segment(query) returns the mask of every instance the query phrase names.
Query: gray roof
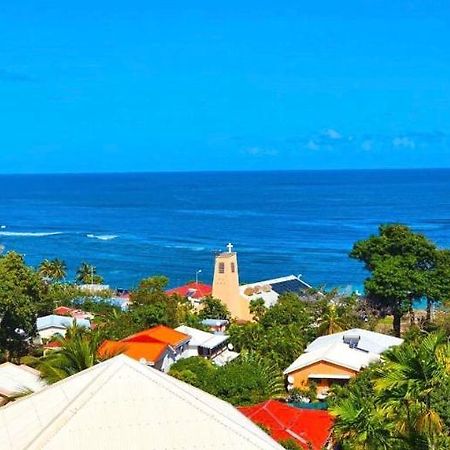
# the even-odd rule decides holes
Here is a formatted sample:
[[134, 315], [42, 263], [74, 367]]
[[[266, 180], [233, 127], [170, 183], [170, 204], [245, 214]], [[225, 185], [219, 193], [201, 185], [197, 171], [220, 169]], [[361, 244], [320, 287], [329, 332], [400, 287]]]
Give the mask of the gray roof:
[[72, 317], [56, 315], [46, 315], [48, 316], [38, 317], [36, 323], [38, 332], [39, 331], [50, 328], [59, 328], [64, 329], [69, 327], [73, 325], [74, 321], [76, 321], [76, 325], [80, 327], [86, 328], [90, 328], [90, 321], [86, 319], [75, 319]]
[[403, 339], [367, 330], [355, 328], [342, 332], [320, 337], [315, 340], [310, 344], [308, 346], [305, 351], [308, 352], [317, 350], [322, 347], [331, 345], [340, 342], [344, 342], [344, 338], [354, 337], [359, 338], [357, 348], [363, 350], [373, 353], [378, 354], [382, 353], [391, 347], [402, 344]]

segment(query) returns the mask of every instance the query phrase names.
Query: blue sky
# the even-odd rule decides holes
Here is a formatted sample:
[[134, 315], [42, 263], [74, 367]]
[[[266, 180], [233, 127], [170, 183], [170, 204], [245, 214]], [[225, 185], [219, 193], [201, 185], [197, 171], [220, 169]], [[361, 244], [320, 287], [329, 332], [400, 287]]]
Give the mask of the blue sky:
[[438, 0], [254, 1], [102, 1], [1, 1], [0, 10], [0, 173], [190, 170], [450, 167], [450, 2]]

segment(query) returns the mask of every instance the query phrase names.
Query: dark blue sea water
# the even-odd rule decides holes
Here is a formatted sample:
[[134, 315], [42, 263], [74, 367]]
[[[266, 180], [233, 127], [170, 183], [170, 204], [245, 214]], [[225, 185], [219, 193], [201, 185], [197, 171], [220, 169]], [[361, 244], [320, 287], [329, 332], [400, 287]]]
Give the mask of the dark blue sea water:
[[365, 275], [361, 264], [347, 257], [354, 241], [376, 232], [378, 224], [385, 222], [403, 222], [426, 234], [443, 247], [450, 247], [450, 170], [415, 170], [387, 171], [308, 171], [286, 172], [192, 173], [0, 176], [0, 243], [8, 249], [24, 253], [28, 262], [34, 265], [44, 258], [60, 257], [64, 259], [73, 273], [81, 261], [95, 264], [108, 283], [117, 287], [132, 287], [139, 279], [154, 274], [167, 274], [173, 286], [194, 278], [196, 270], [202, 269], [201, 281], [211, 282], [214, 253], [231, 241], [239, 253], [241, 280], [250, 282], [290, 274], [303, 274], [304, 279], [315, 285], [361, 287]]

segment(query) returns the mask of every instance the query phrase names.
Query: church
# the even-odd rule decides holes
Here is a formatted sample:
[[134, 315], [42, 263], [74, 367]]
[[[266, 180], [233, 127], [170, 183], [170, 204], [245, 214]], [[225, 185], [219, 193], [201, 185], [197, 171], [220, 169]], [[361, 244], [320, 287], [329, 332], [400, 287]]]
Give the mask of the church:
[[232, 317], [241, 321], [249, 321], [253, 319], [249, 309], [250, 302], [255, 299], [262, 298], [268, 308], [276, 303], [280, 295], [289, 292], [301, 293], [306, 291], [312, 287], [298, 277], [300, 276], [291, 275], [280, 278], [272, 279], [244, 285], [240, 285], [237, 253], [233, 251], [233, 245], [229, 243], [226, 252], [219, 253], [215, 258], [214, 276], [212, 290], [212, 296], [219, 299], [227, 306], [231, 313]]

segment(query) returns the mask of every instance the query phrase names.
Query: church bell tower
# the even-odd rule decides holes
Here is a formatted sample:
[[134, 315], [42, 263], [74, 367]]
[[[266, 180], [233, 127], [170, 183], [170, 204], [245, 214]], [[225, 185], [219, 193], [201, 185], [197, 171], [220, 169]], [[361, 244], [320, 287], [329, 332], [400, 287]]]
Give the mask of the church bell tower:
[[251, 320], [248, 302], [240, 295], [239, 284], [239, 277], [237, 256], [236, 252], [232, 252], [233, 246], [230, 242], [227, 246], [228, 251], [218, 254], [215, 259], [215, 264], [212, 296], [221, 300], [227, 306], [231, 313], [232, 317], [242, 320]]

